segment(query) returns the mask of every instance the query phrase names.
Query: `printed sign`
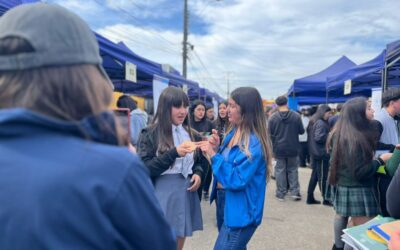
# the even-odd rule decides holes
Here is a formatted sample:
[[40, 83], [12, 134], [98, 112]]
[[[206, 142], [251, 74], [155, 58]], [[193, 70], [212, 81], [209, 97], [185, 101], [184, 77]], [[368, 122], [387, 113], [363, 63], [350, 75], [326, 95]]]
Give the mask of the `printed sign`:
[[346, 95], [351, 94], [352, 82], [351, 80], [347, 80], [346, 82], [345, 80], [344, 89], [344, 95]]
[[129, 81], [135, 82], [136, 84], [137, 80], [137, 72], [136, 70], [137, 68], [135, 64], [128, 62], [126, 62], [125, 65], [125, 79]]

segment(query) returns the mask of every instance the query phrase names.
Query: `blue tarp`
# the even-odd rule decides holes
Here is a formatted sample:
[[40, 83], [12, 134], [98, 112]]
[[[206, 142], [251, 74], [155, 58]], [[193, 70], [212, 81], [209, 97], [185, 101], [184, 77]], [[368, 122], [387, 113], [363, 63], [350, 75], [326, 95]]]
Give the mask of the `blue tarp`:
[[[99, 42], [100, 52], [104, 60], [103, 65], [106, 70], [116, 82], [122, 83], [121, 86], [124, 86], [124, 92], [129, 93], [134, 93], [141, 96], [148, 96], [149, 89], [144, 88], [152, 88], [151, 82], [152, 84], [153, 75], [155, 74], [169, 79], [169, 84], [173, 86], [181, 87], [184, 85], [188, 85], [188, 94], [189, 98], [193, 98], [198, 95], [199, 87], [198, 83], [184, 78], [176, 72], [171, 73], [163, 72], [161, 64], [159, 64], [145, 58], [139, 56], [132, 51], [122, 42], [115, 44], [99, 34], [95, 34]], [[137, 86], [128, 87], [130, 81], [125, 81], [124, 70], [126, 61], [133, 63], [137, 66], [137, 77], [140, 81], [130, 84], [140, 84], [146, 82], [142, 89]], [[121, 91], [121, 89], [116, 86], [116, 90]]]
[[[356, 65], [356, 64], [349, 59], [345, 56], [343, 56], [335, 62], [330, 66], [323, 70], [317, 73], [298, 79], [296, 79], [288, 91], [288, 95], [299, 97], [305, 97], [312, 98], [313, 96], [318, 97], [326, 97], [326, 83], [327, 77], [340, 73]], [[302, 105], [306, 104], [299, 99], [299, 104]]]
[[115, 88], [115, 91], [117, 91], [125, 93], [135, 93], [135, 95], [143, 97], [152, 99], [153, 97], [153, 85], [152, 81], [146, 81], [140, 80], [136, 83], [130, 81], [124, 80], [119, 80], [113, 79], [112, 81]]
[[[315, 74], [298, 79], [295, 80], [293, 84], [289, 90], [288, 95], [296, 97], [299, 105], [306, 105], [326, 103], [327, 101], [326, 85], [327, 77], [337, 74], [357, 65], [345, 56], [343, 56], [340, 58], [330, 66], [323, 70]], [[343, 100], [339, 99], [332, 102], [340, 102]]]
[[18, 5], [20, 5], [26, 3], [38, 2], [40, 0], [0, 0], [0, 16], [2, 15], [8, 10]]
[[385, 68], [387, 77], [386, 79], [387, 87], [391, 87], [395, 85], [399, 86], [400, 82], [400, 40], [391, 43], [386, 46], [387, 53], [386, 56], [386, 61]]
[[[341, 97], [347, 99], [357, 96], [371, 96], [371, 89], [374, 88], [381, 87], [382, 71], [385, 62], [386, 50], [384, 50], [377, 56], [371, 60], [359, 65], [352, 68], [342, 73], [328, 78], [327, 86], [328, 96], [329, 100], [335, 97]], [[344, 82], [351, 79], [352, 83], [352, 89], [350, 95], [344, 95]]]
[[400, 57], [400, 40], [397, 40], [397, 41], [390, 43], [386, 46], [387, 55], [386, 56], [386, 61], [390, 63], [390, 62], [399, 57]]
[[107, 56], [119, 62], [117, 64], [113, 63], [110, 64], [110, 60], [105, 60], [103, 65], [106, 70], [110, 67], [114, 69], [119, 67], [115, 67], [118, 65], [120, 66], [120, 70], [124, 72], [125, 66], [126, 61], [133, 63], [137, 66], [137, 75], [138, 79], [152, 81], [154, 74], [161, 75], [162, 73], [161, 65], [139, 56], [128, 49], [120, 45], [114, 43], [99, 34], [95, 34], [96, 37], [99, 43], [101, 57]]
[[299, 105], [316, 105], [326, 103], [341, 103], [346, 101], [348, 99], [344, 97], [336, 97], [328, 98], [328, 101], [326, 96], [302, 96], [300, 97], [295, 97], [296, 100]]
[[[153, 75], [159, 75], [169, 79], [169, 83], [174, 86], [182, 87], [183, 85], [187, 85], [189, 97], [194, 97], [199, 95], [199, 87], [198, 83], [183, 78], [178, 71], [174, 70], [172, 73], [163, 72], [161, 64], [151, 61], [136, 54], [132, 51], [122, 42], [116, 44], [107, 39], [99, 34], [95, 33], [95, 35], [99, 43], [100, 53], [103, 59], [103, 66], [106, 70], [113, 82], [118, 82], [119, 86], [124, 87], [124, 89], [130, 90], [141, 96], [149, 96], [149, 92], [152, 88]], [[133, 83], [124, 80], [125, 76], [125, 62], [127, 61], [137, 65], [137, 75], [138, 83]], [[0, 0], [0, 15], [4, 14], [7, 10], [23, 3], [38, 2], [38, 0]], [[129, 83], [134, 84], [134, 86], [128, 87]]]

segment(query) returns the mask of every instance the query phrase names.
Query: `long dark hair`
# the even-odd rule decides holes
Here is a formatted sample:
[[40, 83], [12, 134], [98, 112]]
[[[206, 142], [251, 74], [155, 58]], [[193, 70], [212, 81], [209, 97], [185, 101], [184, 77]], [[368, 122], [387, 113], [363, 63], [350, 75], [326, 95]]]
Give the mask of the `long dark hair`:
[[242, 120], [240, 124], [241, 136], [240, 134], [239, 139], [244, 145], [239, 145], [244, 152], [248, 157], [251, 157], [251, 152], [249, 152], [249, 145], [250, 135], [253, 131], [257, 137], [260, 141], [263, 151], [266, 164], [268, 169], [267, 174], [267, 178], [270, 174], [272, 169], [271, 161], [272, 157], [271, 144], [268, 134], [267, 130], [266, 119], [263, 110], [262, 98], [256, 88], [250, 87], [241, 87], [236, 89], [231, 93], [231, 97], [240, 107], [241, 116]]
[[[178, 108], [183, 105], [186, 109], [189, 105], [189, 100], [187, 96], [182, 89], [176, 87], [170, 86], [163, 90], [161, 94], [158, 102], [157, 111], [153, 119], [151, 127], [155, 129], [158, 136], [158, 149], [157, 151], [161, 154], [165, 152], [174, 147], [174, 144], [172, 134], [172, 124], [171, 113], [172, 107]], [[193, 137], [188, 119], [189, 113], [184, 121], [183, 126], [188, 132], [193, 141]]]
[[190, 112], [190, 118], [191, 120], [189, 121], [193, 122], [195, 121], [194, 118], [195, 120], [194, 112], [197, 107], [201, 105], [202, 106], [204, 107], [205, 111], [203, 118], [198, 122], [202, 122], [207, 119], [206, 108], [207, 110], [206, 105], [203, 101], [199, 100], [195, 100], [197, 101], [194, 101], [190, 107], [189, 114]]
[[228, 130], [230, 123], [229, 125], [229, 120], [226, 111], [226, 116], [223, 118], [221, 117], [219, 113], [220, 107], [222, 105], [228, 106], [228, 102], [224, 100], [225, 101], [221, 101], [218, 105], [218, 113], [217, 117], [213, 123], [215, 128], [218, 132], [218, 134], [220, 138], [220, 142], [221, 144], [225, 135]]
[[329, 111], [331, 111], [331, 109], [328, 105], [324, 104], [322, 104], [318, 106], [317, 110], [312, 116], [310, 119], [307, 129], [308, 132], [316, 122], [321, 119], [322, 120], [323, 120], [324, 114]]
[[220, 105], [225, 105], [227, 108], [228, 104], [228, 103], [225, 99], [224, 101], [221, 101], [218, 105], [218, 112], [217, 119], [215, 121], [216, 127], [223, 127], [226, 131], [228, 124], [229, 126], [229, 122], [227, 114], [226, 115], [224, 118], [221, 117], [219, 113]]
[[337, 181], [337, 172], [342, 168], [348, 168], [350, 172], [351, 170], [353, 175], [355, 174], [355, 166], [360, 164], [358, 155], [362, 155], [362, 164], [368, 165], [373, 158], [375, 150], [377, 136], [373, 129], [371, 121], [366, 117], [366, 109], [368, 104], [366, 98], [362, 97], [358, 97], [349, 100], [345, 103], [341, 112], [340, 117], [328, 139], [328, 144], [332, 146], [331, 167], [329, 181], [333, 186]]

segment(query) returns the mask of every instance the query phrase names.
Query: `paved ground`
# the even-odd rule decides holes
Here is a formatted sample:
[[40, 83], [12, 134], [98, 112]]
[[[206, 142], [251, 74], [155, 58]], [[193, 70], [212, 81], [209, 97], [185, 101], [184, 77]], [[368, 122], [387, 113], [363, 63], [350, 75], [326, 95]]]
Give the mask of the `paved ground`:
[[[334, 212], [332, 207], [328, 207], [321, 205], [306, 205], [305, 201], [308, 182], [311, 173], [311, 169], [299, 168], [299, 176], [301, 188], [302, 201], [295, 202], [287, 198], [285, 202], [278, 201], [274, 196], [276, 187], [275, 181], [271, 180], [267, 188], [267, 196], [265, 202], [264, 216], [262, 223], [255, 233], [248, 246], [248, 250], [304, 250], [326, 250], [331, 249], [333, 242], [333, 222]], [[202, 201], [202, 206], [204, 226], [204, 230], [200, 232], [195, 232], [194, 236], [187, 239], [184, 249], [191, 250], [203, 250], [212, 249], [216, 238], [218, 234], [215, 221], [215, 205], [210, 206], [207, 202]], [[318, 187], [315, 192], [316, 199], [321, 199]]]

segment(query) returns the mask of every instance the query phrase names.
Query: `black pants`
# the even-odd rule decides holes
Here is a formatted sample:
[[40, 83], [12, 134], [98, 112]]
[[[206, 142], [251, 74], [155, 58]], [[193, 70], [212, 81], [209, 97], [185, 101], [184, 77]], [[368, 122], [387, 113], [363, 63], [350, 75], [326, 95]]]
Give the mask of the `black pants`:
[[389, 216], [390, 216], [387, 210], [386, 205], [386, 193], [392, 178], [389, 176], [381, 174], [377, 174], [378, 177], [377, 178], [378, 183], [377, 187], [378, 187], [379, 200], [382, 216], [388, 217]]
[[300, 142], [299, 155], [299, 163], [301, 167], [306, 166], [308, 161], [309, 163], [310, 161], [310, 156], [308, 150], [308, 143], [306, 142]]
[[203, 189], [207, 188], [207, 190], [209, 189], [211, 181], [211, 177], [210, 175], [210, 180], [207, 185], [207, 175], [210, 174], [211, 176], [212, 172], [211, 167], [209, 164], [207, 166], [203, 165], [203, 173], [201, 177], [201, 181], [202, 179], [200, 186], [197, 191], [200, 201], [202, 200], [202, 195]]
[[212, 170], [210, 165], [208, 165], [208, 169], [207, 173], [205, 177], [203, 189], [204, 192], [209, 193], [209, 189], [211, 184], [212, 178]]
[[312, 169], [312, 173], [309, 182], [307, 194], [307, 199], [309, 200], [313, 200], [314, 198], [314, 190], [318, 183], [323, 199], [325, 200], [325, 196], [327, 183], [327, 179], [329, 167], [329, 159], [314, 159], [312, 156], [311, 163]]

